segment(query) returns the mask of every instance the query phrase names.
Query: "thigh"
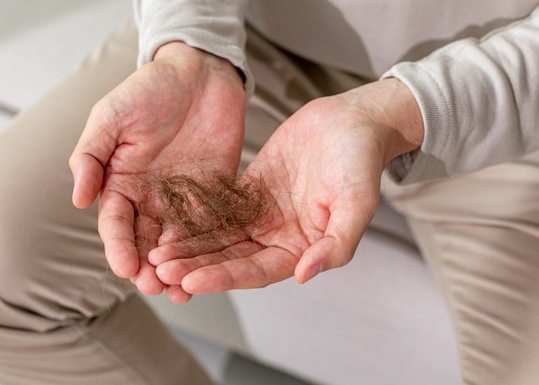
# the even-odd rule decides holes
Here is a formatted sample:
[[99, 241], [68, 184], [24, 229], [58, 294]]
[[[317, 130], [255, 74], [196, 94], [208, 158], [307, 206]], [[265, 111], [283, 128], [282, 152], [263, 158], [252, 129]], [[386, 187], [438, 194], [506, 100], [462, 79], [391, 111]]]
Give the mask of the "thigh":
[[399, 187], [386, 180], [383, 187], [384, 194], [409, 220], [423, 254], [431, 266], [448, 304], [458, 339], [463, 381], [468, 385], [531, 385], [539, 383], [539, 151], [519, 161], [500, 165], [458, 178], [412, 186]]
[[102, 244], [97, 231], [97, 204], [85, 210], [76, 210], [71, 203], [72, 179], [68, 160], [84, 127], [92, 106], [103, 96], [136, 69], [137, 35], [134, 23], [122, 28], [34, 105], [20, 114], [0, 136], [0, 240], [0, 383], [5, 384], [149, 384], [186, 384], [207, 385], [211, 382], [187, 352], [176, 343], [143, 301], [135, 294], [131, 282], [115, 278], [108, 270]]
[[97, 385], [116, 385], [120, 384], [141, 385], [155, 384], [170, 385], [212, 385], [211, 381], [191, 355], [171, 338], [169, 332], [150, 310], [144, 301], [137, 295], [132, 295], [109, 309], [98, 317], [86, 319], [70, 327], [59, 328], [45, 333], [34, 333], [24, 330], [0, 328], [0, 382], [4, 385]]
[[72, 180], [68, 159], [81, 133], [93, 104], [135, 69], [136, 35], [133, 27], [129, 27], [115, 36], [32, 106], [20, 114], [0, 136], [0, 177], [2, 184], [0, 191], [0, 268], [3, 276], [0, 282], [0, 326], [44, 331], [67, 325], [84, 317], [92, 316], [124, 296], [124, 283], [108, 276], [102, 247], [97, 230], [97, 205], [85, 210], [76, 210], [71, 202]]

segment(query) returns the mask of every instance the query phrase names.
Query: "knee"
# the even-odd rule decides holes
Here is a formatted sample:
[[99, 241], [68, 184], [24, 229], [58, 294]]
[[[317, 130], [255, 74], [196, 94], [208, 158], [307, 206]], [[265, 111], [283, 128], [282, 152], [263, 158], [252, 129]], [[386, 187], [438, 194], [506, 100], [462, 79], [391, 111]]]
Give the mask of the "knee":
[[[44, 176], [35, 175], [40, 171], [33, 171], [22, 167], [16, 170], [0, 170], [1, 179], [7, 181], [0, 190], [0, 285], [0, 326], [24, 328], [52, 329], [99, 313], [111, 306], [125, 295], [125, 284], [116, 282], [112, 277], [106, 279], [107, 269], [102, 244], [97, 231], [97, 209], [95, 205], [86, 210], [79, 210], [73, 207], [70, 200], [71, 186], [70, 176], [65, 173], [61, 176], [49, 173]], [[37, 161], [36, 169], [40, 168]]]

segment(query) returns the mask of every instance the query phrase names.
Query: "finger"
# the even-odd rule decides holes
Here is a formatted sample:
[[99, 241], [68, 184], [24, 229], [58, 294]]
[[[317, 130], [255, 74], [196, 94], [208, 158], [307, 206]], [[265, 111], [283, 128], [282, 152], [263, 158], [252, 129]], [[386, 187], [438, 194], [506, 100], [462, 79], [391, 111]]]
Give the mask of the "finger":
[[95, 201], [103, 183], [104, 167], [99, 161], [89, 154], [74, 154], [70, 160], [70, 166], [73, 174], [74, 182], [72, 201], [75, 207], [82, 209], [88, 207]]
[[215, 293], [236, 289], [258, 288], [287, 279], [293, 275], [295, 267], [298, 261], [298, 257], [286, 250], [275, 247], [271, 247], [260, 250], [259, 252], [245, 257], [227, 261], [216, 265], [212, 265], [200, 268], [190, 273], [182, 280], [181, 285], [186, 292], [194, 294]]
[[137, 248], [140, 261], [140, 267], [136, 276], [131, 279], [132, 281], [142, 293], [149, 295], [155, 295], [159, 294], [163, 291], [164, 287], [163, 283], [156, 276], [154, 267], [148, 263], [148, 255], [150, 251], [157, 246], [157, 242], [161, 234], [161, 228], [155, 219], [145, 216], [137, 216], [135, 222], [135, 243]]
[[156, 275], [165, 285], [181, 285], [185, 276], [194, 271], [203, 267], [220, 264], [230, 260], [230, 256], [235, 252], [228, 250], [224, 251], [202, 255], [194, 258], [181, 259], [177, 259], [165, 262], [156, 267]]
[[342, 199], [334, 205], [335, 207], [330, 214], [330, 218], [323, 238], [318, 240], [306, 249], [296, 267], [294, 275], [299, 283], [305, 283], [320, 273], [327, 270], [343, 266], [350, 262], [353, 256], [362, 236], [374, 214], [378, 201], [377, 199], [367, 199], [352, 201]]
[[123, 196], [117, 192], [110, 190], [105, 190], [99, 202], [98, 231], [104, 243], [106, 257], [113, 272], [118, 276], [122, 278], [131, 278], [136, 275], [140, 267], [138, 251], [135, 243], [134, 224], [134, 210], [130, 202]]
[[179, 304], [183, 304], [189, 301], [192, 297], [192, 295], [184, 291], [182, 287], [178, 285], [174, 285], [176, 286], [171, 286], [166, 288], [166, 294], [169, 299], [174, 303]]
[[149, 262], [155, 266], [174, 259], [179, 259], [190, 258], [220, 251], [230, 246], [246, 240], [246, 234], [232, 233], [228, 234], [221, 234], [217, 237], [213, 234], [205, 234], [181, 241], [177, 241], [160, 246], [150, 251], [148, 258]]
[[299, 283], [305, 283], [322, 272], [337, 267], [342, 266], [349, 262], [353, 254], [347, 253], [340, 243], [338, 239], [329, 236], [325, 236], [306, 249], [298, 264], [295, 269], [294, 275]]
[[156, 295], [160, 294], [164, 290], [165, 286], [157, 277], [155, 272], [155, 268], [151, 265], [145, 260], [140, 260], [140, 267], [138, 273], [130, 280], [138, 289], [141, 292], [148, 295]]
[[[98, 103], [92, 111], [82, 135], [70, 158], [69, 163], [75, 182], [72, 199], [75, 206], [79, 208], [83, 208], [87, 207], [93, 203], [102, 187], [105, 166], [114, 152], [117, 145], [117, 136], [110, 133], [118, 131], [113, 123], [113, 119], [106, 120], [107, 113], [105, 109], [100, 108]], [[103, 121], [110, 122], [103, 125]]]

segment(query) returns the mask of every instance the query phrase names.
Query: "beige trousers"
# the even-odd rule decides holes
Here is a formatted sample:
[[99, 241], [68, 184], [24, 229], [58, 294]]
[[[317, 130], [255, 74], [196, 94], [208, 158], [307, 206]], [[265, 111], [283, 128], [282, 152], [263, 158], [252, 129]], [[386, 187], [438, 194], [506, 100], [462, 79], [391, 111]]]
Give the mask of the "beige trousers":
[[[96, 206], [80, 211], [71, 206], [72, 179], [67, 163], [93, 104], [134, 70], [136, 51], [136, 29], [131, 25], [122, 29], [37, 103], [21, 114], [0, 137], [0, 248], [0, 383], [4, 385], [21, 384], [209, 384], [209, 380], [189, 355], [175, 343], [150, 310], [134, 293], [132, 285], [109, 274], [97, 231]], [[384, 181], [384, 194], [409, 218], [421, 247], [445, 295], [458, 336], [464, 383], [468, 385], [535, 385], [539, 382], [539, 203], [537, 196], [539, 180], [539, 153], [522, 161], [496, 167], [462, 178], [402, 188]], [[323, 68], [283, 53], [250, 32], [248, 48], [249, 60], [257, 81], [257, 90], [248, 107], [243, 163], [247, 163], [282, 121], [309, 100], [361, 85], [362, 80]]]
[[496, 166], [465, 176], [442, 181], [404, 187], [399, 187], [387, 180], [383, 181], [383, 193], [397, 209], [406, 215], [422, 252], [443, 292], [452, 319], [458, 342], [463, 383], [467, 385], [539, 385], [539, 152], [521, 160]]
[[208, 385], [212, 383], [191, 356], [171, 338], [169, 333], [139, 296], [128, 281], [119, 280], [108, 272], [102, 245], [97, 232], [97, 204], [86, 210], [76, 210], [71, 203], [72, 179], [68, 165], [68, 159], [81, 133], [93, 104], [135, 70], [136, 52], [136, 31], [132, 25], [121, 30], [33, 106], [20, 114], [0, 137], [0, 251], [0, 385], [124, 385]]

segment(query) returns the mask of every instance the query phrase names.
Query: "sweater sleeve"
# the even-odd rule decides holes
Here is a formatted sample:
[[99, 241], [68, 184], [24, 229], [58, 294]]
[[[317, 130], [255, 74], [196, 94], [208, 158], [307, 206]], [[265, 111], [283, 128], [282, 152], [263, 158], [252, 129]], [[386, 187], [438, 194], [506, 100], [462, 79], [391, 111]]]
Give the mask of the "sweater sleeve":
[[252, 95], [254, 88], [254, 80], [246, 61], [245, 48], [246, 35], [244, 25], [244, 15], [248, 0], [134, 0], [134, 12], [139, 31], [139, 53], [138, 62], [139, 66], [151, 61], [159, 47], [169, 42], [176, 41], [182, 41], [193, 47], [201, 49], [228, 60], [236, 67], [243, 72], [245, 79], [245, 88], [248, 96]]
[[539, 6], [530, 16], [494, 31], [481, 39], [468, 39], [457, 41], [442, 48], [420, 61], [398, 63], [382, 77], [396, 77], [405, 83], [411, 90], [419, 104], [425, 125], [425, 135], [422, 147], [413, 157], [407, 154], [394, 160], [388, 168], [390, 176], [404, 184], [419, 182], [467, 173], [499, 163], [516, 159], [539, 148]]

